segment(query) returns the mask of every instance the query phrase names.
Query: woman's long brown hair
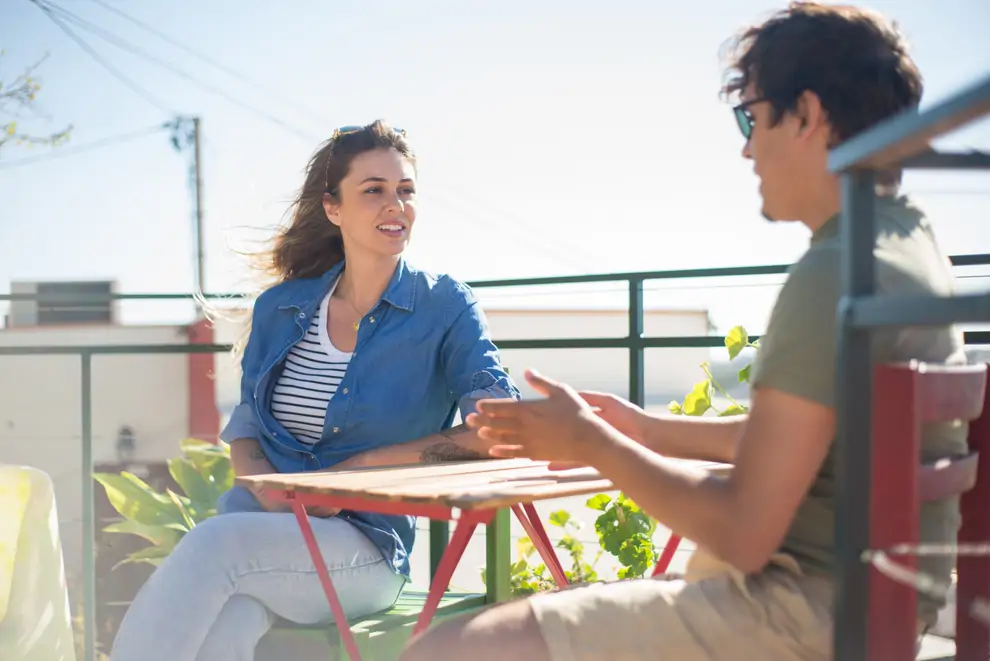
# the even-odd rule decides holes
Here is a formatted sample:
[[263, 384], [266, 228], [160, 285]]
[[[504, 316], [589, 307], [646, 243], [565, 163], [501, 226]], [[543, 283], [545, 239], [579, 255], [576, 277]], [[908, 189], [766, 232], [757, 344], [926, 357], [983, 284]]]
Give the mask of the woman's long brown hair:
[[[392, 148], [415, 164], [415, 156], [403, 133], [395, 130], [380, 119], [359, 129], [342, 133], [322, 143], [311, 158], [307, 166], [304, 182], [285, 214], [292, 219], [275, 234], [271, 249], [250, 255], [252, 264], [268, 277], [266, 288], [292, 279], [320, 277], [345, 258], [341, 230], [328, 219], [323, 205], [324, 193], [339, 201], [339, 187], [341, 180], [347, 176], [352, 160], [359, 154], [379, 148]], [[239, 359], [250, 332], [251, 315], [248, 314], [243, 332], [234, 346], [234, 355]]]

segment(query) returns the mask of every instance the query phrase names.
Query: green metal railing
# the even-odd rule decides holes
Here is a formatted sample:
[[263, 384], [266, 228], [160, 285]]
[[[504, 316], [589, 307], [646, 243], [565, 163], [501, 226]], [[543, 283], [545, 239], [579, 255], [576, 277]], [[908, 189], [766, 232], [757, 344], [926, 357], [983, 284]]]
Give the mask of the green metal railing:
[[[739, 267], [711, 268], [479, 281], [469, 283], [474, 289], [511, 288], [617, 282], [626, 283], [628, 292], [628, 333], [624, 336], [588, 338], [495, 340], [500, 349], [627, 349], [629, 356], [629, 400], [643, 406], [645, 402], [645, 350], [651, 348], [691, 348], [724, 346], [721, 336], [644, 336], [644, 283], [657, 280], [739, 277], [786, 274], [789, 264]], [[0, 356], [69, 355], [79, 356], [81, 367], [81, 435], [82, 475], [91, 475], [93, 471], [92, 444], [92, 361], [95, 356], [114, 355], [220, 353], [231, 349], [227, 344], [144, 344], [140, 345], [72, 346], [32, 346], [0, 347]], [[94, 480], [82, 479], [83, 535], [84, 660], [91, 661], [95, 658], [95, 525]], [[138, 293], [133, 294], [87, 295], [31, 294], [0, 294], [0, 301], [34, 301], [40, 304], [105, 303], [109, 300], [142, 301], [193, 301], [193, 295], [181, 293]], [[990, 254], [954, 255], [951, 262], [958, 267], [990, 265]], [[990, 330], [965, 333], [967, 344], [990, 345]], [[245, 298], [243, 294], [210, 294], [205, 297], [214, 300], [236, 300]]]

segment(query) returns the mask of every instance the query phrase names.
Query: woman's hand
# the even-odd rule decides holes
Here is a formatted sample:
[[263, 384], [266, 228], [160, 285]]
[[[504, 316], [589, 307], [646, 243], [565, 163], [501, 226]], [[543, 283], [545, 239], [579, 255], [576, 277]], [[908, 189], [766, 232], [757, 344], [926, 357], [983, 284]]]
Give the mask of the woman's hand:
[[492, 444], [490, 452], [495, 457], [524, 457], [536, 460], [587, 464], [609, 435], [609, 426], [573, 388], [528, 370], [524, 376], [534, 390], [546, 398], [540, 400], [524, 401], [501, 399], [480, 400], [477, 405], [478, 410], [467, 417], [467, 424], [478, 431], [478, 437]]
[[288, 502], [267, 498], [261, 488], [252, 486], [250, 490], [252, 494], [258, 502], [261, 507], [267, 512], [292, 512], [291, 506]]
[[642, 443], [645, 433], [645, 429], [649, 417], [641, 407], [613, 394], [600, 392], [582, 391], [577, 394], [591, 406], [597, 415], [611, 426], [632, 440]]
[[307, 506], [306, 511], [309, 516], [317, 518], [330, 518], [336, 516], [341, 510], [338, 508], [334, 508], [322, 506]]

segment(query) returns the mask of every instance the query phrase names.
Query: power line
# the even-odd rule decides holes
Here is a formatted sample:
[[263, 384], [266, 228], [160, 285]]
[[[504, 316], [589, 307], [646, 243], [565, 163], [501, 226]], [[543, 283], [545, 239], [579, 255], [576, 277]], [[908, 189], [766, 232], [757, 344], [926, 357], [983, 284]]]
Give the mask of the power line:
[[128, 142], [165, 130], [169, 125], [162, 124], [145, 128], [122, 134], [111, 136], [77, 146], [60, 148], [53, 152], [6, 162], [0, 162], [0, 169], [10, 169], [48, 160], [52, 160], [98, 149], [109, 146]]
[[315, 111], [289, 98], [282, 96], [280, 92], [264, 86], [248, 78], [239, 72], [208, 56], [202, 52], [198, 51], [112, 5], [101, 0], [89, 0], [94, 3], [134, 24], [164, 41], [209, 65], [258, 90], [271, 95], [279, 95], [282, 101], [309, 116], [313, 119], [322, 123], [327, 123], [327, 118], [320, 115]]
[[55, 20], [50, 10], [55, 10], [63, 18], [75, 25], [93, 34], [124, 51], [153, 63], [177, 76], [254, 114], [307, 141], [318, 141], [315, 136], [302, 131], [273, 115], [240, 100], [221, 89], [200, 80], [188, 73], [116, 36], [112, 33], [47, 0], [30, 0], [46, 11]]
[[52, 13], [50, 9], [39, 0], [29, 0], [43, 11], [48, 18], [98, 63], [122, 83], [134, 92], [159, 109], [168, 114], [173, 114], [173, 110], [161, 99], [146, 90], [129, 78], [105, 59], [83, 39], [74, 32], [68, 26]]

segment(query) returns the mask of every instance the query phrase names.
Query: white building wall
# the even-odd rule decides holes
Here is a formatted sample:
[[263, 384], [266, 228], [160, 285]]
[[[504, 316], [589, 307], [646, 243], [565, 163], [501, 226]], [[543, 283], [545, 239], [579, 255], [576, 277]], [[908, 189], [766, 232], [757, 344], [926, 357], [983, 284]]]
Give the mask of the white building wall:
[[[81, 381], [80, 358], [71, 355], [37, 356], [0, 356], [0, 463], [34, 466], [49, 473], [54, 482], [67, 570], [74, 571], [81, 567]], [[160, 461], [178, 454], [178, 443], [188, 431], [188, 358], [183, 354], [93, 356], [92, 363], [92, 403], [93, 461], [117, 461], [115, 446], [119, 429], [123, 424], [132, 427], [136, 441], [135, 461]], [[181, 327], [73, 326], [69, 327], [41, 327], [0, 330], [0, 346], [59, 346], [188, 343]]]
[[[534, 395], [524, 383], [523, 373], [526, 368], [534, 368], [549, 376], [566, 382], [576, 388], [606, 391], [628, 396], [629, 352], [625, 349], [541, 349], [525, 350], [511, 349], [502, 351], [504, 362], [528, 397]], [[592, 338], [625, 336], [628, 332], [628, 313], [624, 310], [508, 310], [490, 309], [486, 311], [494, 339]], [[645, 393], [647, 401], [664, 400], [672, 396], [679, 397], [702, 375], [699, 365], [710, 358], [707, 348], [681, 348], [677, 349], [647, 349], [645, 364]], [[707, 312], [700, 310], [646, 310], [644, 317], [644, 335], [649, 336], [690, 336], [707, 335], [709, 328]]]

